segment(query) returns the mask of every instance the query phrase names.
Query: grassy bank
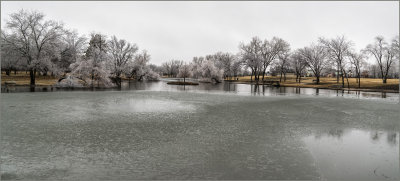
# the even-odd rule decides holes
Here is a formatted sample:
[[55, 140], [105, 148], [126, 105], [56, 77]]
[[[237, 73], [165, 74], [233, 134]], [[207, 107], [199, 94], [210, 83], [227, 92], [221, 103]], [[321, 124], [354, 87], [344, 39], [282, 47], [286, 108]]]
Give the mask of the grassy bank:
[[[17, 74], [14, 74], [14, 72], [11, 72], [10, 76], [7, 76], [2, 70], [1, 75], [1, 85], [4, 85], [6, 81], [12, 81], [16, 83], [16, 85], [18, 85], [25, 86], [23, 85], [29, 86], [30, 84], [30, 77], [29, 72], [27, 73], [24, 71], [18, 71]], [[56, 84], [58, 80], [58, 78], [53, 76], [44, 76], [36, 74], [36, 85], [41, 86], [50, 86]]]
[[[359, 89], [358, 84], [356, 78], [349, 78], [350, 89], [353, 90], [377, 91], [388, 92], [399, 92], [399, 79], [388, 79], [386, 84], [382, 84], [382, 79], [366, 78], [361, 78], [361, 85]], [[320, 83], [316, 84], [313, 80], [315, 80], [315, 77], [302, 77], [301, 83], [297, 83], [295, 77], [287, 77], [286, 81], [282, 81], [279, 86], [292, 87], [314, 88], [329, 89], [348, 89], [346, 78], [345, 81], [345, 86], [346, 87], [342, 88], [341, 80], [338, 85], [336, 78], [328, 78], [324, 77], [320, 78]], [[239, 83], [243, 83], [247, 84], [256, 83], [253, 81], [252, 83], [250, 76], [245, 76], [237, 78], [239, 80], [232, 78], [232, 82]], [[279, 76], [268, 76], [264, 79], [268, 80], [272, 80], [279, 81]]]

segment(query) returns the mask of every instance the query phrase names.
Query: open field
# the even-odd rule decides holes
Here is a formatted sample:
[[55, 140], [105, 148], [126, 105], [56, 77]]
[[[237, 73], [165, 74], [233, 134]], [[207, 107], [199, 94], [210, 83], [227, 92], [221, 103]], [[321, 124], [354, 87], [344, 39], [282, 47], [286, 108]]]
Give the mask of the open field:
[[[24, 85], [29, 86], [30, 84], [30, 77], [29, 72], [27, 73], [24, 71], [18, 71], [15, 75], [13, 71], [10, 75], [11, 76], [7, 76], [2, 70], [1, 75], [1, 85], [5, 85], [3, 84], [7, 81], [13, 81], [17, 84], [15, 85]], [[58, 78], [53, 76], [42, 76], [37, 74], [36, 77], [36, 85], [43, 86], [50, 86], [55, 84], [58, 80]]]
[[[336, 79], [337, 78], [333, 78], [321, 77], [319, 82], [321, 83], [317, 84], [312, 80], [315, 80], [315, 77], [301, 77], [301, 83], [297, 83], [295, 77], [287, 77], [285, 83], [282, 78], [281, 86], [292, 87], [318, 88], [335, 89], [341, 89], [341, 79], [338, 85]], [[399, 88], [399, 79], [388, 79], [386, 84], [382, 84], [382, 79], [376, 78], [377, 79], [371, 78], [361, 78], [361, 84], [360, 89], [365, 89], [377, 91], [393, 91], [398, 92]], [[238, 79], [233, 82], [242, 83], [251, 83], [251, 79], [250, 76], [244, 76], [242, 77], [238, 77]], [[349, 78], [350, 89], [358, 89], [358, 84], [356, 78]], [[275, 80], [279, 81], [279, 76], [266, 76], [265, 80]], [[347, 81], [345, 78], [345, 89], [347, 89]]]

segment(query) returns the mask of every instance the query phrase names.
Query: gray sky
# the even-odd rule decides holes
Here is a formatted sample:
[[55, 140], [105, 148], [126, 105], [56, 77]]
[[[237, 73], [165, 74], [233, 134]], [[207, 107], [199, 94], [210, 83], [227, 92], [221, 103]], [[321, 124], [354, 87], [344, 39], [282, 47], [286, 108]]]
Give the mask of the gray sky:
[[399, 33], [399, 2], [391, 2], [212, 2], [208, 1], [204, 2], [97, 2], [17, 2], [1, 1], [1, 22], [3, 28], [8, 15], [21, 9], [36, 10], [46, 14], [47, 18], [63, 22], [67, 28], [75, 29], [81, 34], [88, 35], [92, 32], [100, 32], [108, 36], [115, 35], [119, 38], [125, 39], [138, 45], [140, 49], [146, 49], [152, 56], [151, 63], [158, 64], [171, 59], [177, 59], [189, 61], [195, 56], [202, 56], [220, 51], [236, 53], [240, 42], [248, 42], [254, 36], [258, 36], [263, 39], [277, 36], [288, 41], [293, 49], [307, 46], [321, 36], [332, 37], [339, 35], [344, 35], [355, 43], [357, 51], [372, 42], [375, 35], [382, 35], [389, 40]]

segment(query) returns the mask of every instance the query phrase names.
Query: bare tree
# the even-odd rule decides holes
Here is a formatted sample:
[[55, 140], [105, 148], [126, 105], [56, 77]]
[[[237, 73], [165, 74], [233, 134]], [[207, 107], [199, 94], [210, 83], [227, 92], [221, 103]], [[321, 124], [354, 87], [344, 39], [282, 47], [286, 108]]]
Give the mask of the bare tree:
[[306, 62], [308, 67], [312, 70], [316, 78], [316, 83], [319, 84], [320, 80], [321, 73], [322, 71], [325, 67], [327, 63], [327, 54], [323, 46], [319, 45], [315, 45], [313, 44], [308, 47], [306, 47], [298, 50], [300, 54]]
[[390, 45], [386, 42], [382, 36], [377, 36], [374, 43], [373, 44], [369, 44], [364, 51], [374, 56], [377, 62], [380, 72], [380, 73], [383, 83], [386, 83], [387, 81], [389, 71], [395, 59], [394, 58], [396, 55], [396, 45], [394, 44]]
[[[334, 61], [337, 67], [337, 83], [339, 83], [339, 77], [342, 77], [342, 86], [344, 86], [344, 67], [343, 69], [345, 62], [345, 57], [348, 56], [351, 51], [353, 44], [352, 42], [348, 40], [343, 36], [338, 36], [338, 37], [331, 39], [327, 39], [323, 38], [323, 37], [319, 38], [319, 41], [324, 47], [328, 53], [330, 59]], [[339, 74], [340, 71], [340, 76]]]
[[280, 38], [276, 37], [273, 37], [271, 41], [266, 40], [265, 39], [261, 46], [262, 76], [262, 80], [264, 81], [265, 74], [268, 67], [273, 61], [279, 57], [279, 58], [283, 64], [281, 64], [281, 70], [283, 70], [283, 67], [287, 65], [287, 59], [286, 59], [282, 61], [282, 57], [289, 58], [288, 54], [286, 54], [290, 51], [290, 47], [289, 43]]
[[280, 82], [282, 82], [282, 74], [284, 78], [284, 81], [286, 81], [286, 74], [289, 69], [289, 64], [291, 56], [292, 55], [288, 52], [286, 52], [278, 55], [279, 59], [278, 63], [277, 63], [280, 74]]
[[360, 89], [361, 85], [361, 71], [362, 67], [365, 63], [365, 57], [362, 53], [358, 53], [352, 52], [350, 55], [350, 61], [353, 66], [354, 66], [355, 72], [357, 79], [358, 86]]
[[114, 35], [108, 43], [109, 52], [111, 55], [111, 73], [114, 77], [116, 83], [118, 87], [121, 87], [121, 76], [125, 71], [126, 73], [125, 69], [129, 66], [127, 66], [128, 62], [133, 61], [134, 55], [138, 50], [138, 47], [134, 44], [129, 43], [125, 40], [122, 39], [118, 40]]
[[240, 71], [241, 71], [243, 64], [243, 63], [240, 59], [236, 58], [232, 65], [232, 69], [231, 67], [232, 71], [233, 77], [237, 78]]
[[307, 66], [307, 63], [302, 56], [300, 51], [298, 50], [296, 50], [292, 55], [290, 63], [290, 66], [294, 69], [296, 76], [296, 82], [301, 82], [301, 78], [303, 75], [304, 71]]
[[37, 69], [42, 66], [48, 55], [52, 55], [54, 50], [53, 48], [57, 45], [57, 40], [61, 37], [62, 33], [63, 25], [54, 21], [50, 20], [44, 20], [44, 14], [34, 11], [30, 12], [22, 10], [18, 12], [10, 15], [10, 20], [6, 22], [6, 28], [10, 33], [3, 31], [3, 38], [5, 43], [19, 53], [21, 57], [25, 59], [27, 67], [30, 73], [30, 85], [33, 86], [35, 85], [35, 78]]
[[257, 81], [259, 80], [260, 70], [260, 68], [261, 70], [263, 65], [262, 62], [262, 41], [257, 37], [253, 37], [250, 43], [246, 44], [241, 43], [239, 47], [240, 47], [241, 53], [241, 57], [247, 67], [251, 69], [251, 81], [253, 81], [253, 74], [254, 76], [254, 80]]

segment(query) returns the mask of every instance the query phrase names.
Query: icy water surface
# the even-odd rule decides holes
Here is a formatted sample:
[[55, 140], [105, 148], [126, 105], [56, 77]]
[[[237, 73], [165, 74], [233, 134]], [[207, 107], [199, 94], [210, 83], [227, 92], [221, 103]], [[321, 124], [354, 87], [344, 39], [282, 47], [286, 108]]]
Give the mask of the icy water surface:
[[286, 94], [271, 94], [267, 96], [253, 96], [239, 93], [196, 91], [154, 91], [137, 89], [122, 91], [67, 91], [1, 94], [1, 179], [49, 179], [85, 180], [156, 179], [266, 179], [337, 180], [400, 180], [399, 155], [399, 106], [397, 100], [387, 99], [370, 99], [347, 97]]
[[[391, 101], [399, 101], [399, 93], [374, 92], [352, 91], [323, 89], [307, 88], [285, 87], [277, 87], [265, 85], [259, 85], [241, 84], [231, 83], [226, 81], [219, 84], [201, 83], [197, 86], [168, 85], [167, 82], [172, 81], [183, 81], [179, 78], [164, 78], [160, 81], [150, 81], [146, 82], [138, 81], [124, 81], [121, 88], [97, 89], [85, 89], [77, 88], [73, 89], [69, 88], [59, 88], [48, 86], [38, 86], [33, 88], [25, 86], [6, 87], [2, 85], [1, 90], [2, 93], [27, 92], [42, 92], [65, 91], [74, 91], [78, 90], [85, 91], [107, 91], [111, 90], [115, 91], [140, 90], [163, 91], [195, 92], [210, 93], [225, 93], [241, 95], [273, 96], [274, 95], [317, 95], [327, 97], [344, 97], [353, 98], [376, 99], [384, 98]], [[186, 79], [188, 80], [196, 82], [197, 80]]]

